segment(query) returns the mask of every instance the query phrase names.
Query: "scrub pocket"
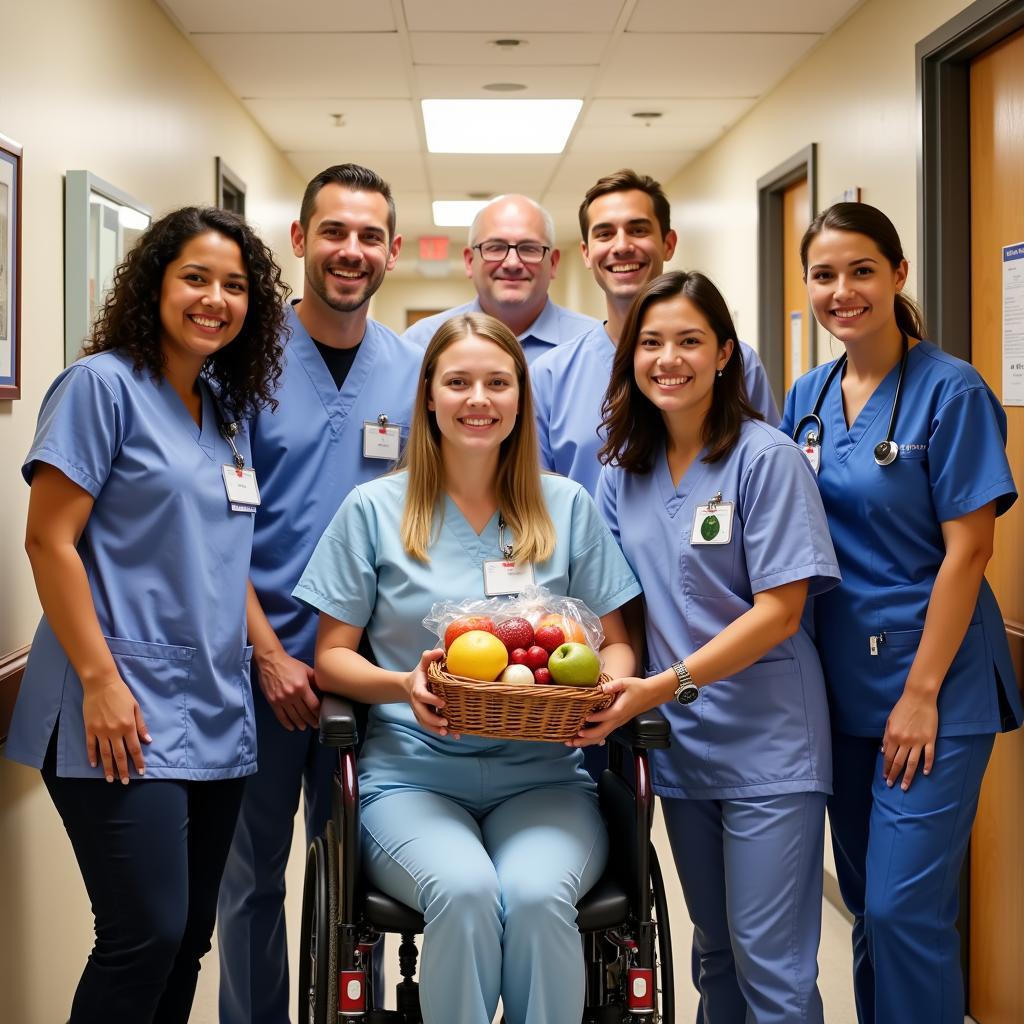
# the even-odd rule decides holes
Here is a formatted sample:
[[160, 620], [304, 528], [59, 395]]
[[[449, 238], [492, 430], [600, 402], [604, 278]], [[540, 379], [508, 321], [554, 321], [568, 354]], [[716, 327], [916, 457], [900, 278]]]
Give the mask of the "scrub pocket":
[[174, 646], [105, 636], [105, 641], [112, 655], [119, 673], [139, 704], [153, 742], [143, 747], [145, 762], [166, 767], [183, 768], [188, 766], [187, 694], [195, 648]]

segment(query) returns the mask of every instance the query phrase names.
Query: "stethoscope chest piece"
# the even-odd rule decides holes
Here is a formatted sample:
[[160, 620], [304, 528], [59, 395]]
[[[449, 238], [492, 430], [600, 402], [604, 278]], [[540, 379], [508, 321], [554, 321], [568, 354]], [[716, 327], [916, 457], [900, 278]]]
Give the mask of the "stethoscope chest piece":
[[886, 466], [891, 464], [896, 460], [899, 453], [898, 445], [893, 440], [885, 440], [877, 444], [874, 449], [874, 460], [878, 466]]

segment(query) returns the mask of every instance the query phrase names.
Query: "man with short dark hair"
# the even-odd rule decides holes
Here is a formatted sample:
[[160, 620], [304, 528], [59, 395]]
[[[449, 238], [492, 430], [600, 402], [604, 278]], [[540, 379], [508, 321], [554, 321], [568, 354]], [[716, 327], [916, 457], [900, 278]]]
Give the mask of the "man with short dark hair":
[[[583, 258], [606, 297], [607, 319], [571, 342], [547, 353], [530, 368], [542, 466], [573, 478], [594, 495], [601, 467], [596, 457], [603, 441], [600, 437], [601, 406], [610, 376], [615, 349], [632, 300], [648, 282], [659, 276], [675, 251], [677, 236], [670, 223], [670, 203], [657, 180], [625, 168], [600, 179], [587, 192], [579, 210]], [[755, 351], [741, 341], [745, 380], [750, 402], [775, 427], [780, 417], [762, 365]]]
[[294, 254], [304, 260], [304, 296], [289, 308], [282, 376], [275, 394], [279, 408], [261, 412], [250, 425], [252, 451], [262, 502], [256, 514], [248, 604], [248, 637], [253, 646], [253, 696], [258, 744], [258, 772], [248, 782], [222, 886], [219, 906], [220, 1024], [281, 1024], [288, 1021], [289, 984], [284, 909], [284, 879], [300, 792], [304, 794], [307, 842], [322, 832], [330, 813], [330, 782], [335, 758], [318, 741], [319, 700], [312, 685], [317, 613], [291, 594], [321, 535], [350, 489], [394, 467], [408, 424], [423, 353], [368, 317], [368, 302], [397, 261], [401, 245], [390, 188], [375, 172], [352, 163], [327, 168], [308, 184], [291, 236]]
[[451, 316], [467, 312], [485, 312], [501, 321], [518, 337], [529, 362], [594, 326], [598, 321], [558, 306], [548, 298], [550, 283], [554, 280], [560, 256], [555, 244], [553, 223], [547, 211], [533, 200], [521, 195], [504, 195], [493, 199], [477, 213], [469, 232], [468, 243], [463, 254], [467, 276], [473, 280], [478, 295], [474, 301], [421, 320], [406, 330], [403, 337], [424, 348], [440, 325]]

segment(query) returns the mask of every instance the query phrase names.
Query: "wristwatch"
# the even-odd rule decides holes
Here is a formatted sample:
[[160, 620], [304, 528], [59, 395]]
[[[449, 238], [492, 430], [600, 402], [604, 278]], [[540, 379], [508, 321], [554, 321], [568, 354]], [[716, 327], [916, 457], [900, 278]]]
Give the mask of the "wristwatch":
[[678, 685], [674, 692], [674, 698], [681, 705], [689, 705], [697, 699], [699, 692], [698, 688], [693, 681], [689, 671], [684, 662], [680, 660], [671, 666], [678, 681]]

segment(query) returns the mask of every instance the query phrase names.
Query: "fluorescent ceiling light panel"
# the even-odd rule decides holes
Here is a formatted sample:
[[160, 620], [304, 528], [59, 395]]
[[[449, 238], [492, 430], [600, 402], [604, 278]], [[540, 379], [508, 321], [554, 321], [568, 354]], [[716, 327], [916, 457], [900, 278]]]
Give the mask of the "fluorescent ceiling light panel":
[[428, 150], [433, 153], [556, 154], [562, 152], [582, 106], [581, 99], [423, 99], [422, 106]]
[[488, 201], [466, 200], [459, 200], [455, 201], [433, 201], [432, 205], [434, 225], [440, 227], [469, 227], [477, 213], [486, 205]]

